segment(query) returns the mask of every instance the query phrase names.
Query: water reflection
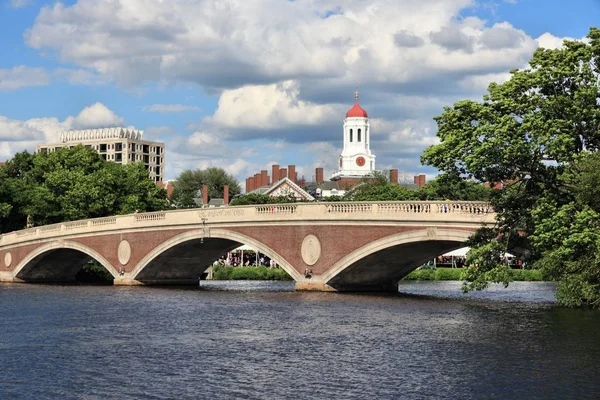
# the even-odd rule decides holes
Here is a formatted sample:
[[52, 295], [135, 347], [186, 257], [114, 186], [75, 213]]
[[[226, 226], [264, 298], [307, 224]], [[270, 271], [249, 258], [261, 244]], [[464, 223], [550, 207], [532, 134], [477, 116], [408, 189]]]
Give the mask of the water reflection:
[[598, 311], [561, 310], [546, 299], [553, 297], [553, 287], [511, 285], [510, 293], [498, 290], [463, 297], [450, 282], [401, 284], [400, 292], [412, 294], [395, 296], [362, 294], [304, 293], [289, 291], [264, 291], [271, 283], [244, 282], [230, 285], [227, 290], [193, 290], [132, 287], [104, 287], [0, 285], [0, 302], [3, 312], [0, 322], [0, 398], [114, 399], [229, 398], [336, 398], [353, 399], [376, 398], [446, 398], [450, 399], [515, 398], [599, 398], [600, 318]]

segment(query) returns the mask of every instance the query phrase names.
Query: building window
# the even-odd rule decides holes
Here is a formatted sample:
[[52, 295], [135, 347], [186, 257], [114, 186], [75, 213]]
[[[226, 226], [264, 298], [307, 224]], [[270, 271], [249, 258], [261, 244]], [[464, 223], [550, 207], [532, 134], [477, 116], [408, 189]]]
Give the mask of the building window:
[[100, 152], [106, 152], [107, 150], [107, 145], [105, 144], [100, 144]]
[[350, 129], [349, 136], [349, 142], [352, 142], [353, 140], [353, 131], [354, 130]]
[[361, 130], [359, 127], [357, 134], [357, 141], [360, 142], [361, 142]]

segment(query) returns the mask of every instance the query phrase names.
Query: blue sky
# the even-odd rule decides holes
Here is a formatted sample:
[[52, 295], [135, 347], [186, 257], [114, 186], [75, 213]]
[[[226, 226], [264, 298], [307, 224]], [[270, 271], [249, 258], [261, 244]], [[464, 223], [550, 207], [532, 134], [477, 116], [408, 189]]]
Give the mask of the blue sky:
[[515, 0], [298, 0], [290, 3], [282, 0], [208, 0], [200, 1], [169, 0], [73, 0], [60, 3], [46, 0], [0, 0], [0, 161], [22, 150], [34, 151], [36, 143], [56, 140], [61, 130], [123, 125], [143, 129], [146, 138], [166, 142], [168, 179], [188, 168], [224, 167], [241, 181], [273, 163], [298, 165], [299, 174], [311, 179], [317, 166], [324, 167], [327, 175], [334, 171], [341, 146], [341, 125], [345, 113], [352, 105], [354, 88], [359, 86], [361, 103], [372, 119], [372, 147], [380, 169], [397, 168], [408, 177], [421, 172], [433, 176], [437, 172], [418, 163], [423, 148], [436, 142], [433, 118], [443, 107], [463, 98], [480, 98], [489, 82], [506, 80], [509, 69], [523, 67], [537, 46], [558, 47], [564, 37], [581, 39], [600, 18], [600, 0]]

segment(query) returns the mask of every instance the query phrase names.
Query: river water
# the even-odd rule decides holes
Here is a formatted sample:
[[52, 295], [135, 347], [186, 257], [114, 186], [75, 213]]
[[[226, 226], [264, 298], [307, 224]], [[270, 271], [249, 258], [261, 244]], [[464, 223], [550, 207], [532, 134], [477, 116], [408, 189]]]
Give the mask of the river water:
[[459, 282], [402, 282], [399, 295], [316, 293], [294, 292], [292, 283], [263, 282], [209, 282], [200, 289], [0, 284], [0, 399], [220, 399], [231, 398], [258, 399], [536, 399], [600, 399], [600, 312], [595, 310], [568, 310], [555, 307], [553, 284], [516, 282], [507, 289], [495, 287], [488, 291], [462, 296]]

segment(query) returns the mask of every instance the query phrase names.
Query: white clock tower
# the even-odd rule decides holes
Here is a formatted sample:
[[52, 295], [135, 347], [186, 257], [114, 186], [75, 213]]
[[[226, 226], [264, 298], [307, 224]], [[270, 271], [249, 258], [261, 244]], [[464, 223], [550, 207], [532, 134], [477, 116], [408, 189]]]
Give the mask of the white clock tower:
[[360, 178], [370, 174], [375, 170], [375, 158], [370, 149], [370, 125], [367, 112], [360, 107], [358, 100], [358, 89], [355, 92], [355, 104], [346, 114], [343, 126], [343, 149], [339, 159], [339, 170], [332, 175], [331, 180], [338, 180], [344, 178]]

